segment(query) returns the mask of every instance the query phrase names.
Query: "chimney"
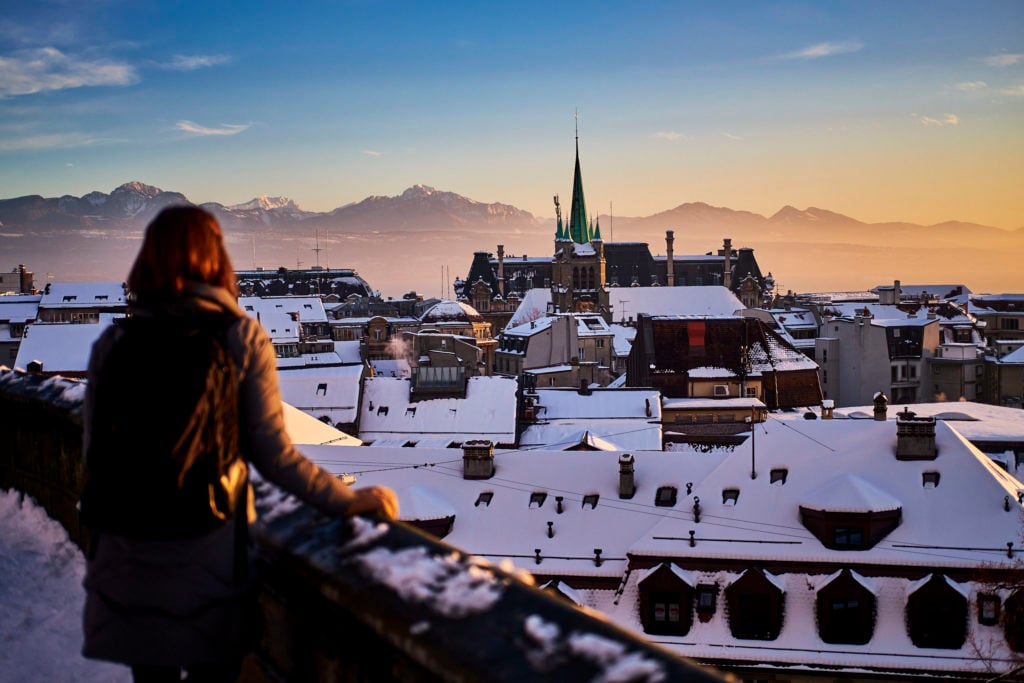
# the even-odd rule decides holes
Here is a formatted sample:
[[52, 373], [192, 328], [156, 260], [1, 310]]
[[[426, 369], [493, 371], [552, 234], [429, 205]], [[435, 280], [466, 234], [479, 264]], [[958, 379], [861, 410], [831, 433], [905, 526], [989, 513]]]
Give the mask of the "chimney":
[[733, 251], [731, 242], [731, 238], [724, 238], [723, 243], [723, 248], [720, 253], [724, 256], [723, 267], [723, 285], [727, 288], [731, 288], [731, 264]]
[[636, 491], [634, 471], [634, 457], [632, 454], [624, 453], [619, 458], [619, 497], [623, 499], [630, 499], [634, 496]]
[[505, 293], [504, 288], [504, 248], [502, 244], [497, 245], [498, 263], [498, 270], [497, 274], [499, 294], [504, 298]]
[[882, 391], [878, 391], [873, 398], [873, 405], [874, 419], [877, 421], [887, 421], [887, 407], [889, 399]]
[[918, 417], [912, 412], [905, 408], [903, 412], [897, 413], [897, 435], [896, 458], [902, 461], [927, 460], [933, 460], [938, 456], [935, 441], [935, 419], [931, 417]]
[[900, 280], [894, 280], [894, 304], [899, 304], [901, 300], [901, 284]]
[[830, 399], [826, 399], [822, 401], [821, 412], [821, 419], [825, 420], [829, 420], [833, 419], [834, 401]]
[[666, 235], [667, 273], [667, 286], [675, 286], [674, 269], [674, 230], [667, 230]]
[[494, 455], [494, 445], [490, 440], [471, 440], [463, 443], [463, 479], [489, 479], [495, 474]]

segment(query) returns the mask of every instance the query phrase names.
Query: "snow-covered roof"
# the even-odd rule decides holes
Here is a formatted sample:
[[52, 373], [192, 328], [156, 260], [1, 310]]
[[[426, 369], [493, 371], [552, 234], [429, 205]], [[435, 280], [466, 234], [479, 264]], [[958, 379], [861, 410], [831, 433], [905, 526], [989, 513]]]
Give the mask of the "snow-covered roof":
[[0, 321], [12, 323], [25, 323], [34, 320], [37, 316], [41, 295], [5, 295], [0, 297]]
[[614, 312], [613, 317], [619, 320], [643, 314], [654, 316], [670, 315], [730, 316], [745, 308], [741, 301], [725, 286], [688, 286], [686, 287], [633, 287], [611, 288], [609, 292], [609, 301]]
[[[754, 435], [729, 454], [709, 476], [695, 485], [693, 495], [700, 497], [703, 518], [697, 526], [688, 518], [665, 518], [646, 538], [636, 541], [629, 552], [644, 555], [743, 559], [747, 561], [834, 562], [844, 564], [885, 564], [963, 567], [1007, 563], [1006, 542], [1018, 542], [1021, 510], [1016, 497], [1021, 485], [942, 421], [935, 425], [938, 456], [934, 461], [900, 461], [895, 458], [896, 428], [893, 422], [843, 420], [787, 421], [770, 420], [757, 426]], [[827, 549], [801, 524], [799, 506], [808, 503], [828, 509], [890, 509], [897, 504], [903, 510], [901, 524], [872, 549], [854, 552]], [[666, 539], [684, 537], [696, 526], [698, 541], [696, 551]], [[739, 492], [735, 505], [723, 503], [722, 490], [736, 488]], [[939, 486], [925, 487], [924, 472], [939, 472]], [[770, 470], [786, 469], [785, 483], [771, 483]], [[1003, 509], [1005, 497], [1010, 496], [1010, 513]], [[751, 479], [752, 460], [758, 476]], [[688, 509], [693, 501], [679, 504]]]
[[1000, 364], [1020, 364], [1024, 363], [1024, 345], [1014, 351], [1005, 355], [1001, 358], [997, 359], [996, 362]]
[[312, 296], [284, 296], [280, 297], [240, 297], [238, 301], [240, 307], [252, 317], [260, 319], [266, 328], [266, 317], [274, 315], [284, 315], [290, 319], [292, 313], [298, 314], [298, 322], [305, 323], [319, 323], [328, 321], [322, 300], [318, 297]]
[[618, 389], [597, 388], [581, 394], [578, 390], [565, 388], [539, 388], [529, 393], [535, 398], [537, 417], [545, 419], [596, 419], [629, 418], [658, 421], [661, 417], [660, 404], [660, 391], [642, 388]]
[[[906, 407], [918, 416], [929, 416], [945, 422], [971, 442], [1006, 441], [1024, 441], [1024, 413], [1021, 409], [967, 401], [955, 401], [909, 404], [898, 404], [899, 409]], [[836, 408], [833, 415], [838, 418], [849, 417], [865, 417], [873, 419], [873, 406], [865, 406]], [[796, 419], [801, 416], [791, 413], [777, 416], [784, 419], [788, 417]], [[894, 403], [889, 410], [890, 419], [895, 419]]]
[[634, 340], [636, 336], [636, 328], [615, 323], [610, 326], [613, 336], [613, 349], [615, 357], [628, 357]]
[[359, 435], [365, 442], [380, 439], [399, 438], [417, 441], [422, 438], [438, 438], [447, 437], [460, 442], [476, 439], [487, 439], [497, 444], [511, 444], [515, 442], [516, 391], [517, 380], [506, 377], [471, 377], [467, 381], [465, 398], [444, 398], [428, 399], [410, 402], [410, 380], [386, 377], [375, 377], [365, 379]]
[[124, 317], [120, 315], [101, 313], [98, 322], [73, 324], [59, 323], [32, 323], [27, 326], [19, 347], [15, 363], [15, 367], [26, 368], [31, 361], [42, 361], [44, 372], [51, 373], [86, 373], [93, 344], [116, 317]]
[[291, 369], [283, 369], [278, 372], [278, 377], [283, 400], [317, 419], [325, 416], [334, 424], [350, 424], [355, 422], [358, 414], [360, 380], [363, 370], [362, 364], [322, 367], [307, 367]]
[[39, 304], [39, 308], [84, 308], [123, 307], [127, 305], [127, 299], [123, 283], [105, 282], [80, 282], [62, 283], [54, 282], [48, 283], [47, 290], [42, 294]]
[[303, 450], [302, 444], [328, 444], [340, 446], [362, 446], [361, 441], [288, 404], [283, 402], [285, 429], [291, 441], [298, 445], [299, 451]]
[[551, 290], [547, 288], [533, 288], [526, 291], [515, 312], [506, 325], [506, 329], [523, 325], [546, 315], [548, 306], [551, 302]]
[[374, 359], [368, 361], [372, 366], [377, 377], [386, 377], [407, 378], [411, 377], [411, 367], [409, 361], [402, 359]]
[[690, 409], [694, 410], [717, 409], [751, 409], [756, 408], [762, 410], [766, 408], [765, 404], [757, 398], [751, 397], [738, 397], [734, 398], [675, 398], [662, 400], [662, 409], [667, 410], [685, 410]]
[[442, 300], [424, 312], [420, 319], [425, 323], [461, 322], [465, 323], [480, 322], [484, 319], [473, 307], [463, 302], [450, 300]]

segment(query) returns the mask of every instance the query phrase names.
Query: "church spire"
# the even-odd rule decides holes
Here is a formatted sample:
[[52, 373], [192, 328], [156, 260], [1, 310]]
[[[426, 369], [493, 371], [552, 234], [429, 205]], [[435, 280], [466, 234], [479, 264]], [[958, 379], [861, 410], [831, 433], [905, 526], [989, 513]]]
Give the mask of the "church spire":
[[578, 125], [577, 123], [576, 138], [576, 153], [573, 186], [568, 229], [570, 238], [573, 242], [582, 244], [589, 242], [591, 238], [590, 229], [587, 218], [582, 182], [579, 157], [578, 132]]

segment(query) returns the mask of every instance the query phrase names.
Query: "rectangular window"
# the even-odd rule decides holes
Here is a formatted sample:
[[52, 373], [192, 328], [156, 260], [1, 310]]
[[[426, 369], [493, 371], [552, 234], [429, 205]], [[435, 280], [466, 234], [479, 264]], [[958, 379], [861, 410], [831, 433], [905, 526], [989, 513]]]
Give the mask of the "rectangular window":
[[1019, 330], [1019, 320], [1015, 318], [1000, 318], [1000, 329], [1005, 330]]
[[833, 533], [833, 541], [836, 546], [860, 548], [863, 544], [863, 532], [861, 528], [855, 527], [835, 527]]

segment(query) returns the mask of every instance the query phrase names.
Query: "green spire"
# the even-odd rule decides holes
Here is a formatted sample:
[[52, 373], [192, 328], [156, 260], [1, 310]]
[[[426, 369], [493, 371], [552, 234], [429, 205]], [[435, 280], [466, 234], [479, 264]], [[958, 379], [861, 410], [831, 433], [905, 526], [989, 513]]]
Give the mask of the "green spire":
[[603, 241], [601, 236], [599, 222], [599, 218], [595, 218], [595, 227], [592, 236], [592, 241]]
[[576, 154], [573, 186], [568, 229], [568, 236], [573, 242], [583, 244], [589, 242], [591, 237], [588, 224], [582, 184], [577, 137], [576, 144]]

